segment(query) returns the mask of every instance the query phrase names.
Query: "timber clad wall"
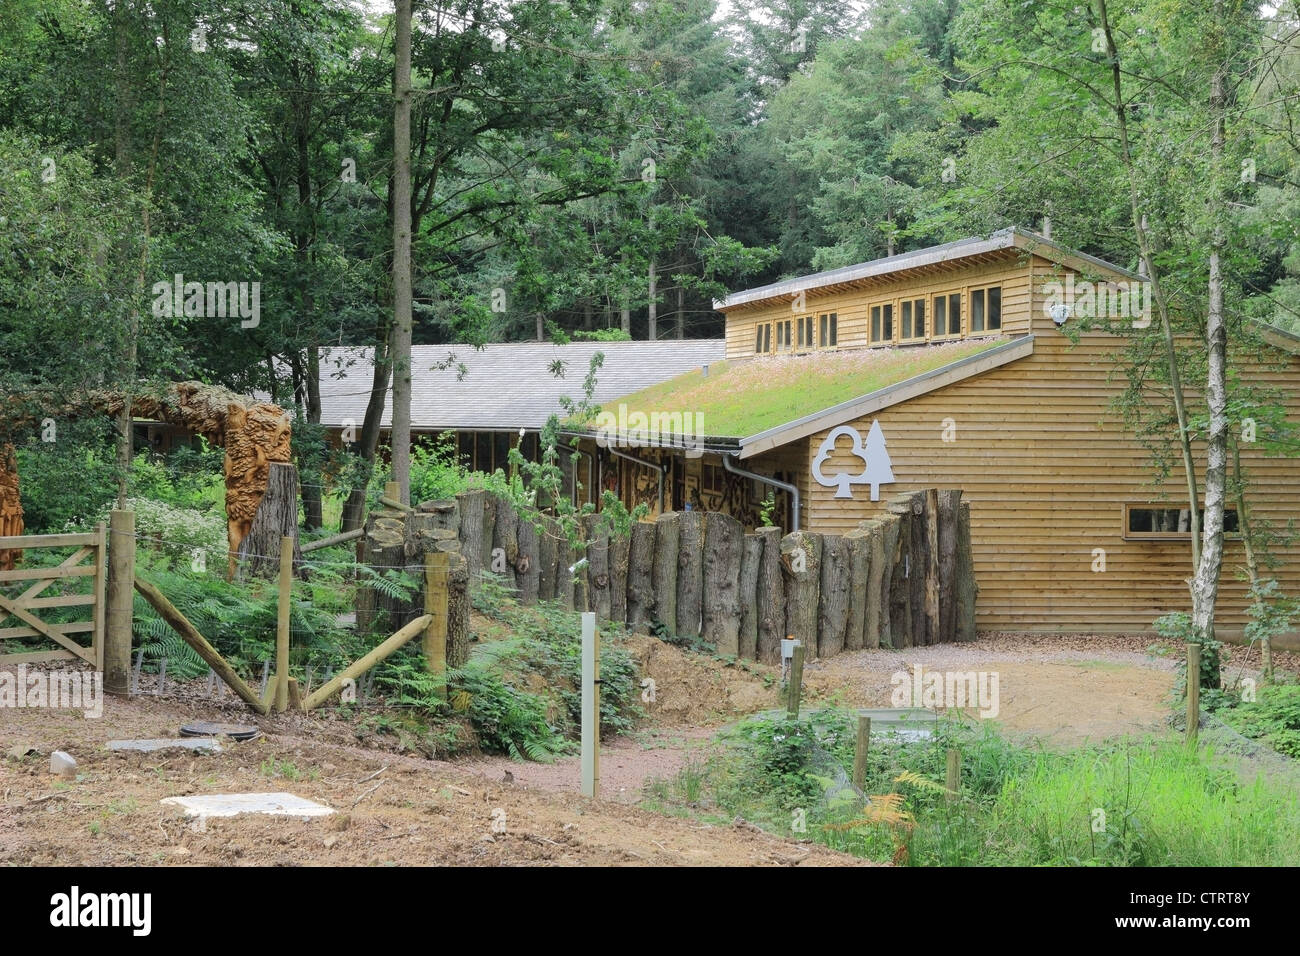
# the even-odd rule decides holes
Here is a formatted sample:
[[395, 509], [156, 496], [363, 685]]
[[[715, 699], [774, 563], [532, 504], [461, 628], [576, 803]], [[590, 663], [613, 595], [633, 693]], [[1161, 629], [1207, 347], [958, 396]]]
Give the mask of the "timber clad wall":
[[[855, 487], [853, 501], [834, 498], [835, 490], [813, 483], [806, 501], [805, 526], [817, 531], [842, 532], [883, 511], [887, 496], [936, 485], [961, 488], [971, 509], [974, 568], [979, 590], [977, 620], [980, 630], [1148, 631], [1156, 616], [1188, 606], [1187, 578], [1192, 574], [1187, 540], [1125, 540], [1123, 533], [1124, 504], [1159, 502], [1174, 509], [1186, 502], [1178, 465], [1165, 485], [1155, 488], [1149, 453], [1125, 432], [1107, 403], [1122, 390], [1122, 375], [1109, 382], [1122, 341], [1103, 333], [1088, 334], [1074, 347], [1043, 313], [1041, 284], [1049, 280], [1050, 263], [1035, 260], [1036, 306], [1030, 315], [1035, 342], [1031, 356], [850, 423], [864, 435], [876, 418], [882, 427], [896, 483], [881, 487], [881, 502], [871, 503], [864, 487]], [[1294, 459], [1268, 458], [1243, 443], [1242, 463], [1249, 476], [1251, 514], [1284, 529], [1288, 520], [1300, 520], [1300, 484]], [[1244, 627], [1247, 585], [1237, 577], [1245, 559], [1238, 539], [1226, 544], [1218, 625], [1230, 634]], [[1254, 381], [1285, 388], [1291, 421], [1300, 421], [1300, 358], [1276, 353], [1283, 369], [1261, 367]], [[1277, 554], [1283, 565], [1276, 572], [1285, 592], [1300, 591], [1300, 554], [1293, 548]], [[803, 442], [809, 470], [826, 431]], [[1105, 551], [1105, 571], [1092, 571], [1097, 548]], [[943, 441], [945, 419], [955, 428], [955, 441]], [[820, 311], [833, 303], [810, 300], [809, 307]], [[1197, 451], [1203, 492], [1204, 449]], [[746, 463], [761, 471], [766, 455]]]
[[[870, 306], [879, 303], [951, 293], [961, 293], [964, 328], [969, 326], [969, 289], [1002, 284], [1002, 334], [1022, 335], [1029, 329], [1030, 272], [1028, 257], [1013, 251], [987, 255], [988, 261], [959, 268], [948, 265], [931, 266], [924, 272], [915, 269], [908, 277], [877, 283], [867, 290], [854, 290], [833, 295], [808, 293], [805, 310], [795, 313], [788, 297], [778, 302], [755, 307], [740, 307], [728, 312], [726, 324], [726, 356], [727, 360], [748, 358], [755, 354], [755, 326], [761, 323], [796, 320], [801, 316], [835, 312], [838, 316], [838, 349], [868, 347]], [[774, 353], [790, 350], [776, 348], [776, 335], [773, 331], [772, 344]], [[900, 324], [896, 308], [894, 320], [896, 335]], [[797, 336], [791, 336], [797, 347]]]

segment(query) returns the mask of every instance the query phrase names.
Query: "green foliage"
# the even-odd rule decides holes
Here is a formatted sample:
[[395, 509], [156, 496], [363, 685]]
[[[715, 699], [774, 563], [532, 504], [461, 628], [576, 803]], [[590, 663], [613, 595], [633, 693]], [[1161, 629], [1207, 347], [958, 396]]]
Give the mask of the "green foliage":
[[[1155, 620], [1153, 626], [1159, 635], [1171, 641], [1200, 644], [1201, 650], [1199, 660], [1199, 683], [1202, 688], [1216, 691], [1221, 685], [1220, 669], [1222, 642], [1198, 637], [1192, 624], [1191, 617], [1187, 612], [1171, 612]], [[1175, 695], [1185, 693], [1187, 664], [1185, 654], [1176, 661], [1179, 676], [1175, 689]]]
[[1255, 702], [1238, 701], [1230, 710], [1220, 710], [1219, 715], [1244, 736], [1261, 740], [1275, 750], [1292, 758], [1300, 759], [1300, 684], [1276, 684], [1261, 687]]
[[455, 433], [440, 434], [431, 444], [415, 444], [411, 450], [410, 491], [412, 504], [432, 500], [450, 498], [466, 490], [469, 485], [470, 474], [458, 460]]
[[[116, 493], [117, 473], [110, 446], [102, 442], [67, 440], [53, 443], [33, 441], [16, 449], [25, 526], [29, 533], [57, 533], [75, 522], [88, 522]], [[76, 481], [68, 481], [68, 475], [76, 475]]]
[[767, 527], [772, 526], [776, 506], [775, 491], [769, 490], [760, 507], [760, 525]]

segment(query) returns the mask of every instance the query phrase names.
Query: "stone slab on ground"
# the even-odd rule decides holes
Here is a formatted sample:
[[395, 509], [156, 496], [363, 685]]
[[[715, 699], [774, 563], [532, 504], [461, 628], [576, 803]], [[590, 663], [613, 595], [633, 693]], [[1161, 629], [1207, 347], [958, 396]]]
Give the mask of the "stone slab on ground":
[[187, 737], [180, 738], [122, 740], [110, 740], [106, 748], [111, 751], [126, 751], [151, 752], [173, 749], [183, 749], [203, 753], [220, 753], [222, 749], [219, 741], [214, 738]]
[[187, 816], [203, 818], [216, 817], [230, 817], [247, 813], [291, 817], [301, 819], [326, 816], [337, 812], [330, 807], [284, 792], [271, 793], [217, 794], [170, 797], [160, 800], [161, 804], [181, 807]]

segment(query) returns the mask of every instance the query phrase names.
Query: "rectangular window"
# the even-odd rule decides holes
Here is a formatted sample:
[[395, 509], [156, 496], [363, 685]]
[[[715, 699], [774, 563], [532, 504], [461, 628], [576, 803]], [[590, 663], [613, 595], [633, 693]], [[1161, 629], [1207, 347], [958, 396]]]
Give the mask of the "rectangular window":
[[900, 305], [900, 341], [923, 339], [926, 333], [925, 316], [925, 300], [919, 299], [917, 300], [903, 300]]
[[961, 335], [961, 297], [960, 292], [946, 295], [938, 295], [934, 297], [933, 318], [933, 338]]
[[800, 318], [798, 321], [798, 347], [801, 349], [806, 346], [805, 328], [804, 319]]
[[871, 342], [876, 343], [892, 342], [893, 338], [893, 303], [871, 306]]
[[820, 332], [819, 346], [822, 348], [827, 348], [835, 346], [837, 341], [837, 314], [823, 314], [819, 316]]
[[833, 347], [837, 346], [838, 339], [837, 330], [837, 313], [831, 313], [829, 316], [829, 324], [830, 336], [829, 345]]
[[763, 326], [760, 324], [756, 326], [756, 330], [755, 353], [761, 353], [763, 350], [762, 346], [763, 340]]
[[[1188, 540], [1191, 532], [1190, 509], [1152, 505], [1131, 505], [1125, 505], [1124, 522], [1124, 537], [1130, 539]], [[1236, 509], [1225, 507], [1224, 522], [1225, 533], [1234, 534], [1239, 530]], [[1202, 508], [1200, 516], [1203, 522], [1204, 512]]]
[[999, 330], [1001, 325], [1001, 290], [999, 285], [985, 289], [972, 290], [970, 304], [970, 332], [974, 334], [988, 331]]
[[803, 328], [804, 344], [808, 349], [812, 349], [815, 345], [814, 330], [814, 316], [806, 316], [800, 320]]
[[771, 323], [763, 323], [756, 326], [756, 334], [755, 353], [762, 354], [771, 352]]

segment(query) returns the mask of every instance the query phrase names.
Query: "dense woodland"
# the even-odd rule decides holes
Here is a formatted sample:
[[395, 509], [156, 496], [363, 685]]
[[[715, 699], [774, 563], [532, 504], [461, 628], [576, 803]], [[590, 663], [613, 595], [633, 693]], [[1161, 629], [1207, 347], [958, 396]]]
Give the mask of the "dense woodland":
[[[1035, 0], [736, 0], [492, 2], [357, 4], [332, 0], [5, 0], [0, 32], [0, 380], [8, 402], [2, 439], [31, 443], [31, 423], [68, 410], [95, 389], [134, 393], [183, 377], [267, 394], [295, 414], [294, 442], [309, 527], [322, 525], [321, 474], [363, 488], [375, 458], [383, 394], [393, 391], [393, 474], [409, 492], [409, 344], [447, 344], [447, 363], [479, 343], [535, 338], [719, 336], [722, 324], [711, 300], [729, 290], [1017, 225], [1051, 224], [1052, 238], [1151, 276], [1158, 322], [1125, 340], [1130, 387], [1118, 412], [1151, 444], [1156, 471], [1185, 471], [1190, 500], [1200, 501], [1191, 442], [1205, 440], [1206, 561], [1193, 543], [1203, 612], [1212, 607], [1234, 419], [1259, 418], [1263, 440], [1294, 451], [1274, 399], [1234, 383], [1232, 349], [1252, 346], [1252, 318], [1300, 330], [1300, 20], [1294, 3], [1260, 7], [1235, 0]], [[373, 400], [358, 442], [332, 458], [319, 429], [319, 346], [374, 346]], [[63, 413], [57, 455], [81, 455], [80, 469], [116, 468], [123, 501], [131, 456], [128, 399], [113, 436], [111, 422]], [[256, 285], [255, 309], [218, 316], [171, 301], [172, 280]], [[361, 498], [353, 496], [343, 521], [359, 519]]]

